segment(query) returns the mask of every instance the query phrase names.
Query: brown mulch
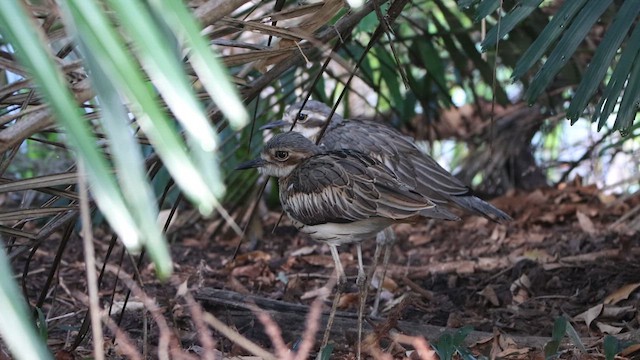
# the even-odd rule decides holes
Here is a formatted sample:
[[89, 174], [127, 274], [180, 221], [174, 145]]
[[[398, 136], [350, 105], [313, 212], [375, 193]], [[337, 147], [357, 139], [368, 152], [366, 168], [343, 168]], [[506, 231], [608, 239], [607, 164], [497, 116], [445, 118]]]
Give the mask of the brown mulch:
[[[588, 352], [584, 354], [570, 344], [563, 346], [562, 358], [603, 358], [602, 339], [607, 333], [638, 342], [640, 291], [640, 238], [613, 223], [640, 202], [637, 197], [622, 201], [602, 193], [594, 187], [574, 184], [555, 189], [544, 189], [529, 193], [513, 193], [492, 202], [513, 216], [513, 222], [502, 226], [472, 215], [459, 222], [435, 222], [416, 225], [397, 225], [398, 242], [394, 246], [382, 294], [381, 315], [368, 321], [367, 329], [378, 336], [374, 342], [376, 347], [401, 358], [414, 347], [391, 340], [398, 333], [424, 337], [431, 342], [439, 340], [433, 333], [418, 333], [425, 326], [453, 329], [471, 325], [476, 332], [467, 342], [468, 348], [477, 355], [491, 356], [498, 354], [512, 358], [545, 358], [541, 344], [551, 336], [555, 320], [565, 316], [583, 340]], [[297, 233], [285, 219], [271, 232], [281, 213], [273, 211], [261, 215], [262, 226], [252, 227], [253, 244], [243, 244], [237, 258], [231, 260], [239, 238], [230, 231], [221, 231], [219, 236], [208, 236], [217, 224], [203, 221], [173, 231], [171, 236], [176, 272], [171, 281], [161, 282], [154, 277], [152, 267], [146, 260], [140, 270], [144, 291], [155, 300], [182, 348], [196, 355], [202, 349], [191, 310], [177, 295], [179, 284], [186, 284], [201, 302], [205, 309], [267, 349], [273, 347], [252, 310], [241, 311], [228, 303], [202, 300], [204, 289], [217, 289], [242, 296], [257, 304], [260, 299], [273, 301], [272, 314], [289, 311], [300, 319], [296, 327], [304, 329], [304, 320], [315, 291], [324, 286], [332, 274], [333, 264], [328, 248]], [[63, 257], [63, 264], [43, 309], [47, 318], [58, 318], [48, 323], [49, 343], [52, 349], [69, 348], [84, 316], [83, 294], [86, 290], [80, 239], [73, 239]], [[154, 358], [157, 344], [157, 333], [153, 319], [135, 309], [124, 313], [121, 327], [141, 353], [143, 348]], [[354, 283], [341, 299], [341, 320], [336, 322], [337, 330], [333, 358], [353, 357], [354, 340], [339, 326], [353, 327], [358, 298]], [[25, 284], [30, 301], [35, 304], [58, 245], [53, 239], [34, 254]], [[116, 304], [123, 304], [127, 287], [108, 272], [101, 287], [101, 304], [107, 308], [113, 292]], [[219, 334], [214, 334], [217, 349], [230, 356], [248, 353]], [[344, 247], [341, 251], [343, 263], [350, 278], [355, 278], [357, 263], [354, 249]], [[302, 334], [286, 331], [293, 323], [279, 323], [285, 343], [292, 348], [300, 340]], [[92, 347], [85, 343], [71, 353], [59, 352], [58, 358], [89, 356]], [[96, 244], [100, 262], [107, 248], [109, 236], [97, 234]], [[365, 266], [371, 263], [376, 242], [364, 243]], [[132, 274], [134, 257], [125, 255], [121, 271]], [[121, 347], [107, 342], [109, 357], [122, 358]], [[108, 263], [116, 265], [121, 252], [117, 247]], [[13, 263], [19, 273], [26, 259], [19, 259]], [[129, 300], [137, 307], [142, 301], [137, 295]], [[145, 322], [152, 328], [147, 336], [143, 330]], [[324, 311], [331, 306], [327, 300]]]

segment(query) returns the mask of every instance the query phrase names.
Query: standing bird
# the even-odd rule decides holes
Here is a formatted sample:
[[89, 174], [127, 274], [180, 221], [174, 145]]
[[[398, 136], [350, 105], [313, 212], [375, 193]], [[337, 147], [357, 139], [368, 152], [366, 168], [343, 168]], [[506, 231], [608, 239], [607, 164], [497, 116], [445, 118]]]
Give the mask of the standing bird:
[[[456, 207], [499, 223], [504, 223], [511, 220], [510, 216], [492, 205], [473, 195], [471, 189], [438, 164], [434, 159], [420, 150], [412, 138], [405, 136], [395, 129], [382, 123], [359, 119], [345, 119], [335, 113], [320, 140], [319, 144], [328, 150], [349, 149], [356, 150], [378, 160], [387, 166], [399, 180], [440, 207], [443, 213], [447, 207]], [[303, 102], [294, 103], [285, 110], [282, 120], [270, 123], [262, 127], [261, 130], [283, 127], [302, 134], [316, 144], [331, 112], [331, 108], [322, 102], [310, 100], [303, 106]], [[393, 242], [394, 235], [392, 231], [388, 230], [378, 236], [378, 244], [385, 245], [385, 254], [383, 264], [384, 272], [388, 264], [390, 246]], [[380, 285], [374, 306], [374, 314], [378, 306]]]
[[338, 297], [347, 279], [336, 248], [340, 245], [353, 243], [357, 246], [358, 264], [358, 285], [362, 295], [366, 284], [362, 258], [361, 242], [372, 237], [377, 233], [395, 223], [419, 221], [424, 218], [434, 218], [457, 220], [457, 216], [439, 207], [426, 197], [405, 184], [380, 161], [364, 153], [351, 149], [326, 150], [316, 145], [298, 132], [288, 132], [276, 135], [266, 143], [258, 158], [238, 165], [237, 170], [256, 168], [263, 174], [279, 178], [279, 196], [282, 207], [298, 230], [308, 234], [314, 239], [324, 242], [329, 246], [338, 276]]

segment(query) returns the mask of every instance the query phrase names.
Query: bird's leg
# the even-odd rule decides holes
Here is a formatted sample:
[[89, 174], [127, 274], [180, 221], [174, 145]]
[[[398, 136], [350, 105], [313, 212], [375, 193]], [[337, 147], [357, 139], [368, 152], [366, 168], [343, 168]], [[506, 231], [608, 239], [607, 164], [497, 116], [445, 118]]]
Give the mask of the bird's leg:
[[336, 245], [329, 244], [329, 246], [333, 260], [334, 260], [336, 272], [338, 277], [337, 282], [337, 286], [339, 291], [344, 292], [347, 281], [347, 278], [339, 256], [338, 250]]
[[338, 251], [336, 245], [332, 244], [328, 244], [333, 259], [335, 264], [335, 270], [337, 278], [336, 292], [330, 312], [325, 331], [323, 336], [323, 340], [321, 344], [321, 350], [327, 345], [329, 339], [330, 333], [332, 327], [339, 303], [341, 295], [344, 291], [346, 286], [347, 280], [345, 272], [340, 260]]
[[358, 315], [358, 331], [357, 354], [357, 359], [360, 360], [361, 356], [362, 333], [363, 329], [363, 321], [366, 304], [366, 301], [368, 293], [368, 287], [367, 276], [364, 270], [362, 251], [361, 243], [357, 243], [356, 246], [357, 250], [358, 264], [358, 276], [356, 281], [359, 291], [360, 297], [360, 301]]
[[[380, 248], [384, 247], [385, 250], [383, 260], [383, 270], [382, 274], [380, 278], [380, 282], [377, 288], [372, 311], [370, 316], [376, 316], [378, 311], [379, 303], [382, 289], [384, 284], [384, 280], [386, 276], [387, 269], [392, 247], [396, 241], [396, 237], [394, 232], [391, 227], [388, 227], [381, 232], [377, 234], [376, 239], [377, 244], [376, 249], [376, 255], [374, 255], [374, 260], [377, 264]], [[375, 270], [375, 266], [372, 271], [373, 275]]]

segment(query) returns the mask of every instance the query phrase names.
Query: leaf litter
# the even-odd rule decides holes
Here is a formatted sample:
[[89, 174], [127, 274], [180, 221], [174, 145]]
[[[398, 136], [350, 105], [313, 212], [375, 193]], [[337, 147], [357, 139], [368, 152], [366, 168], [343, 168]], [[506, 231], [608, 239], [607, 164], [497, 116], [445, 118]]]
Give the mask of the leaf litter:
[[[611, 333], [619, 337], [618, 356], [631, 357], [638, 355], [640, 287], [640, 240], [635, 233], [609, 227], [627, 211], [640, 203], [638, 196], [619, 202], [601, 194], [595, 187], [570, 184], [562, 187], [537, 190], [531, 193], [513, 193], [491, 201], [514, 217], [513, 223], [505, 225], [494, 224], [482, 218], [467, 216], [460, 222], [431, 222], [415, 225], [397, 225], [396, 230], [398, 241], [393, 248], [380, 308], [381, 315], [369, 321], [383, 328], [393, 327], [392, 320], [453, 329], [468, 326], [483, 336], [464, 342], [469, 354], [517, 359], [544, 358], [544, 346], [531, 346], [525, 339], [551, 338], [556, 320], [565, 317], [575, 333], [571, 338], [568, 330], [556, 355], [562, 358], [602, 358], [604, 337]], [[207, 221], [195, 226], [174, 225], [172, 252], [177, 266], [176, 283], [193, 291], [204, 288], [225, 289], [238, 293], [295, 304], [310, 305], [332, 275], [333, 263], [327, 247], [300, 235], [285, 218], [273, 233], [272, 228], [281, 214], [277, 211], [262, 213], [264, 229], [251, 249], [244, 243], [236, 259], [231, 259], [239, 239], [228, 233], [210, 237]], [[65, 253], [58, 280], [66, 290], [57, 292], [54, 300], [45, 304], [44, 310], [50, 318], [58, 318], [49, 324], [50, 344], [56, 351], [68, 345], [69, 326], [78, 326], [84, 308], [71, 295], [85, 289], [81, 248]], [[175, 298], [178, 286], [156, 281], [152, 267], [142, 266], [140, 272], [145, 291], [168, 313], [174, 312], [174, 324], [182, 331], [183, 346], [197, 348], [196, 331], [186, 311], [176, 311]], [[354, 249], [342, 247], [341, 258], [350, 280], [347, 290], [340, 302], [341, 311], [355, 313], [358, 303], [355, 282], [357, 262]], [[379, 348], [400, 358], [410, 355], [397, 349], [409, 346], [396, 343], [389, 329], [374, 338]], [[115, 302], [121, 305], [127, 294], [122, 284], [116, 285], [113, 276], [106, 276], [101, 295], [103, 306], [107, 306], [112, 290], [116, 286]], [[122, 326], [137, 342], [144, 314], [126, 309]], [[55, 251], [51, 244], [45, 244], [33, 257], [31, 268], [48, 267]], [[28, 295], [37, 294], [47, 272], [32, 272], [26, 285]], [[247, 356], [246, 351], [221, 337], [219, 347], [227, 355]], [[353, 344], [337, 343], [332, 358], [350, 358]], [[365, 266], [371, 263], [376, 241], [363, 243]], [[373, 304], [372, 294], [380, 283], [381, 260], [368, 303]], [[251, 339], [260, 329], [237, 328]], [[218, 316], [230, 315], [224, 308], [206, 308]], [[100, 256], [106, 253], [107, 234], [97, 248]], [[586, 354], [570, 341], [581, 338]], [[76, 349], [76, 354], [90, 351], [90, 345]], [[300, 339], [287, 338], [289, 347]], [[267, 341], [260, 344], [268, 350], [272, 345]], [[429, 343], [439, 339], [424, 335]], [[130, 263], [122, 268], [132, 274]], [[397, 326], [392, 333], [403, 332]], [[284, 331], [288, 324], [279, 324]]]

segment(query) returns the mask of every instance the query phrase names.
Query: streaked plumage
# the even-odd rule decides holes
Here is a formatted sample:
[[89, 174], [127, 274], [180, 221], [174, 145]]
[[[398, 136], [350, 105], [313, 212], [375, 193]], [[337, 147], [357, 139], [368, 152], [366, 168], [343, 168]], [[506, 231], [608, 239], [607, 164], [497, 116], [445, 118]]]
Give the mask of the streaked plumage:
[[[506, 213], [473, 195], [469, 188], [443, 168], [432, 158], [421, 151], [411, 138], [405, 136], [393, 128], [378, 122], [356, 119], [345, 119], [335, 113], [319, 144], [330, 150], [349, 149], [359, 151], [384, 163], [395, 175], [402, 182], [438, 205], [455, 206], [498, 222], [504, 222], [511, 219]], [[301, 111], [302, 102], [295, 103], [286, 110], [281, 121], [270, 124], [262, 128], [270, 128], [278, 126], [291, 126], [297, 118], [293, 131], [299, 132], [315, 142], [331, 110], [328, 106], [321, 102], [309, 100]]]
[[263, 174], [279, 177], [280, 200], [284, 210], [298, 229], [308, 234], [314, 239], [324, 241], [333, 246], [371, 239], [378, 232], [396, 222], [409, 222], [425, 217], [455, 220], [456, 216], [440, 209], [428, 199], [404, 184], [381, 162], [365, 154], [352, 150], [325, 151], [297, 132], [275, 135], [265, 146], [259, 158], [241, 165], [239, 169], [258, 167]]

